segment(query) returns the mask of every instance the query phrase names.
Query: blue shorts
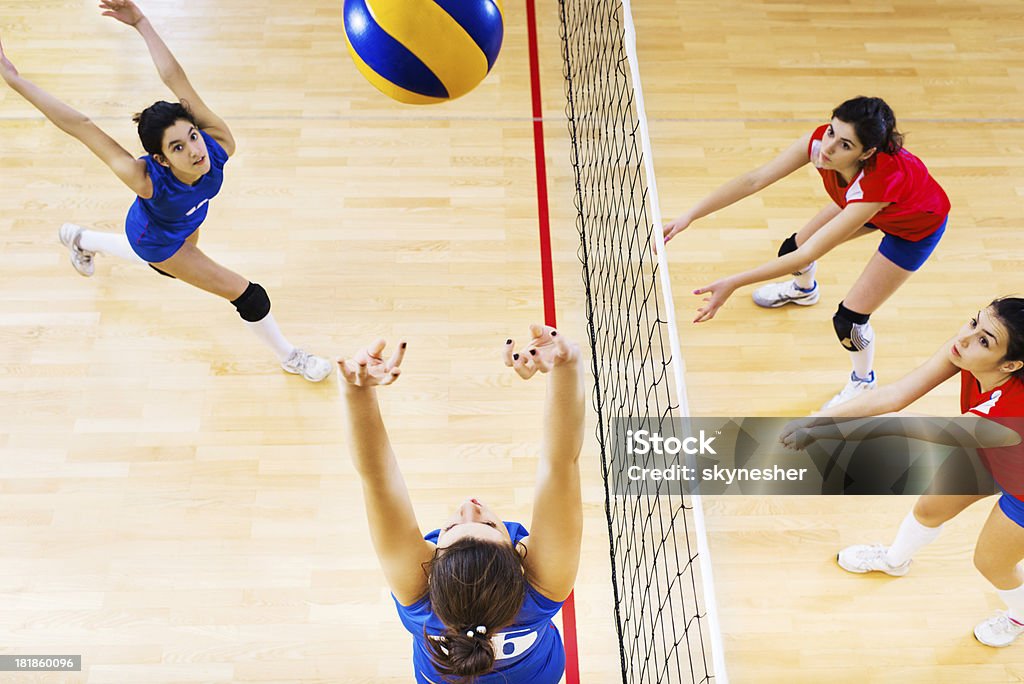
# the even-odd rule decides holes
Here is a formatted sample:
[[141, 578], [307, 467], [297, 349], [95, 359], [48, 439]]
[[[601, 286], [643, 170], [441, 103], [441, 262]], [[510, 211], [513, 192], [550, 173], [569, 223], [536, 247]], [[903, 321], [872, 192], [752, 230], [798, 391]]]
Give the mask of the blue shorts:
[[126, 224], [126, 233], [130, 246], [137, 255], [148, 263], [159, 263], [170, 258], [179, 251], [186, 241], [198, 227], [187, 233], [169, 233], [158, 228], [152, 229], [148, 222], [141, 225], [130, 220]]
[[[925, 262], [935, 249], [944, 233], [948, 220], [948, 216], [936, 231], [930, 235], [916, 242], [886, 234], [879, 245], [878, 251], [889, 260], [901, 268], [913, 272], [918, 270]], [[878, 228], [869, 222], [866, 227]]]
[[1004, 491], [1001, 495], [998, 501], [998, 505], [1005, 515], [1019, 526], [1024, 527], [1024, 502], [1012, 495]]

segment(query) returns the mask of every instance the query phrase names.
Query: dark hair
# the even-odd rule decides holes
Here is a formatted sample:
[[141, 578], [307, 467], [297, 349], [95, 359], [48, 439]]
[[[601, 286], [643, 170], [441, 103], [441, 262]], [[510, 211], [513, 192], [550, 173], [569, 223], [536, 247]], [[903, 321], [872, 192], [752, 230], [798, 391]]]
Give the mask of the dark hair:
[[832, 117], [852, 125], [858, 138], [866, 151], [874, 147], [879, 152], [895, 155], [903, 148], [903, 135], [897, 130], [895, 115], [887, 103], [879, 98], [859, 96], [844, 102], [833, 110]]
[[164, 132], [180, 120], [186, 120], [198, 128], [194, 116], [189, 108], [181, 102], [174, 102], [158, 101], [145, 109], [141, 112], [134, 115], [132, 120], [138, 125], [138, 134], [145, 150], [152, 155], [163, 154], [162, 147]]
[[[993, 300], [990, 306], [996, 316], [1006, 328], [1008, 333], [1007, 348], [1003, 361], [1024, 361], [1024, 299], [1013, 297], [1004, 297]], [[1024, 366], [1012, 374], [1024, 380]]]
[[[442, 641], [426, 635], [426, 642], [436, 668], [447, 680], [461, 684], [474, 681], [476, 677], [492, 670], [496, 658], [490, 637], [500, 629], [511, 624], [522, 607], [527, 587], [522, 556], [511, 544], [497, 543], [466, 537], [437, 552], [427, 568], [430, 606], [446, 628]], [[484, 633], [477, 632], [478, 625], [486, 628]]]

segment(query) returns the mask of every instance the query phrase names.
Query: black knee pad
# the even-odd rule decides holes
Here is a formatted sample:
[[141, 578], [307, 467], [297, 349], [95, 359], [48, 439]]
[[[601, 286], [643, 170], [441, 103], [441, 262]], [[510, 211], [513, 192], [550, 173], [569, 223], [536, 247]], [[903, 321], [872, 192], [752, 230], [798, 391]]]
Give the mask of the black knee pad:
[[260, 284], [250, 282], [243, 294], [231, 302], [235, 307], [242, 319], [248, 322], [256, 322], [261, 320], [269, 314], [271, 307], [271, 303], [268, 294]]
[[790, 237], [786, 238], [782, 243], [778, 251], [778, 256], [781, 257], [795, 251], [799, 248], [796, 243], [796, 233], [793, 233]]
[[874, 338], [873, 330], [869, 322], [870, 314], [863, 314], [852, 311], [846, 307], [841, 301], [833, 318], [833, 325], [838, 338], [843, 347], [851, 352], [864, 350], [873, 342]]

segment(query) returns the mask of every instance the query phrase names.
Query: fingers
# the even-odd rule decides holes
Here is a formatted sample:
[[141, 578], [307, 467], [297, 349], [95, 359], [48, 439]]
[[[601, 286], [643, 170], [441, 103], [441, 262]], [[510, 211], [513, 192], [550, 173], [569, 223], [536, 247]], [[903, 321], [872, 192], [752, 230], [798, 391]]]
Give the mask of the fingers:
[[382, 359], [381, 355], [386, 345], [386, 341], [382, 338], [379, 338], [366, 348], [369, 357], [373, 359]]
[[557, 358], [561, 360], [571, 360], [574, 356], [575, 351], [572, 344], [563, 336], [559, 336], [553, 329], [551, 334], [555, 345], [556, 353]]
[[529, 354], [522, 354], [514, 353], [512, 366], [517, 375], [524, 379], [529, 379], [537, 372], [538, 368], [532, 361], [533, 357]]
[[343, 359], [338, 362], [340, 372], [349, 383], [358, 386], [366, 386], [369, 375], [369, 364], [371, 358], [367, 349], [363, 349], [349, 359]]
[[356, 356], [355, 385], [364, 386], [367, 384], [368, 370], [368, 360], [366, 357], [366, 351], [364, 350], [361, 354]]
[[530, 360], [535, 367], [543, 373], [550, 371], [553, 365], [550, 359], [546, 359], [543, 355], [537, 353], [537, 349], [529, 349]]
[[395, 372], [397, 371], [404, 357], [407, 345], [407, 344], [403, 339], [399, 344], [396, 350], [387, 363], [387, 367], [390, 371]]
[[391, 385], [401, 374], [400, 365], [403, 361], [407, 345], [406, 341], [401, 341], [395, 351], [387, 362], [383, 360], [382, 355], [386, 346], [386, 341], [381, 337], [348, 359], [339, 359], [337, 363], [341, 375], [350, 384], [362, 387]]
[[358, 385], [356, 374], [357, 365], [350, 359], [338, 359], [337, 362], [338, 370], [347, 383]]
[[710, 305], [699, 308], [697, 317], [691, 322], [696, 323], [700, 323], [708, 321], [714, 318], [718, 307]]
[[513, 367], [514, 361], [514, 342], [512, 338], [507, 339], [502, 353], [503, 361], [507, 367]]
[[391, 384], [396, 381], [401, 373], [400, 368], [396, 367], [388, 370], [386, 374], [377, 380], [377, 385], [386, 386]]

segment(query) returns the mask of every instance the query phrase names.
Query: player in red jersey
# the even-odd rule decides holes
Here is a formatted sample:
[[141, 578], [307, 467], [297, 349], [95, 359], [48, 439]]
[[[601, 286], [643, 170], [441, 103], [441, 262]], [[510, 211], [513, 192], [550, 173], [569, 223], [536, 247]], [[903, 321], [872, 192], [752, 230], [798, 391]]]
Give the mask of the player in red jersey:
[[825, 407], [838, 404], [877, 386], [873, 369], [874, 333], [868, 319], [928, 258], [943, 235], [950, 206], [947, 196], [919, 159], [903, 148], [892, 109], [879, 98], [856, 97], [833, 109], [831, 122], [800, 138], [772, 161], [721, 186], [663, 229], [666, 242], [698, 219], [753, 194], [810, 163], [816, 167], [832, 201], [797, 232], [782, 242], [776, 260], [751, 270], [724, 278], [696, 290], [694, 294], [709, 294], [693, 322], [709, 321], [737, 288], [793, 273], [793, 279], [760, 287], [752, 296], [757, 305], [772, 309], [790, 303], [807, 306], [818, 302], [821, 292], [815, 279], [816, 261], [844, 241], [876, 232], [884, 233], [877, 251], [836, 310], [832, 322], [841, 345], [850, 353], [853, 369], [847, 384]]
[[[957, 424], [972, 431], [976, 443], [998, 445], [980, 452], [1002, 492], [978, 537], [974, 558], [975, 566], [994, 587], [1008, 609], [976, 625], [975, 638], [987, 645], [997, 647], [1010, 645], [1024, 630], [1024, 496], [1024, 453], [1019, 434], [999, 425], [1015, 423], [1006, 419], [1024, 417], [1024, 298], [999, 298], [970, 318], [955, 337], [941, 347], [927, 362], [894, 383], [818, 414], [829, 417], [875, 416], [903, 409], [954, 375], [961, 375], [961, 413], [975, 418]], [[992, 494], [956, 495], [924, 494], [902, 522], [892, 545], [853, 545], [838, 553], [838, 564], [849, 572], [862, 573], [877, 571], [900, 577], [908, 572], [913, 554], [938, 536], [944, 524], [972, 504]], [[797, 420], [783, 433], [782, 444], [795, 449], [803, 448], [817, 437], [812, 423], [806, 429]]]

